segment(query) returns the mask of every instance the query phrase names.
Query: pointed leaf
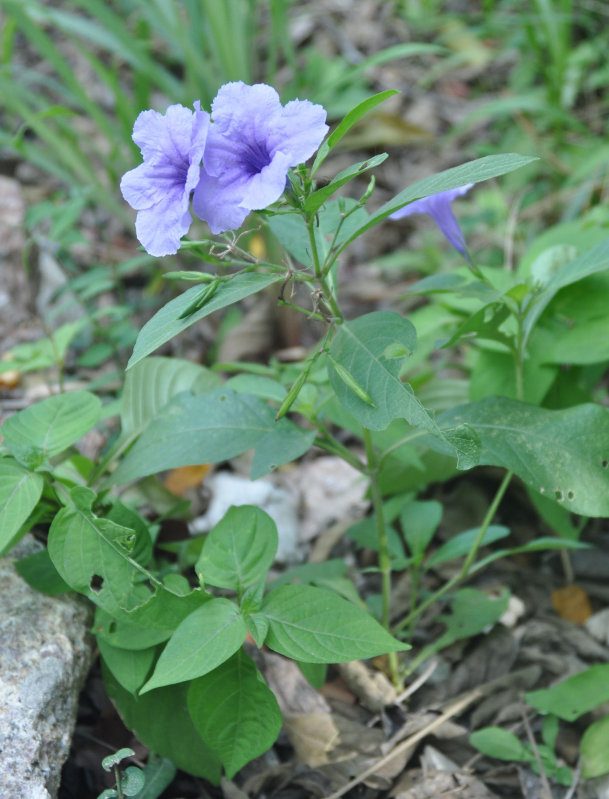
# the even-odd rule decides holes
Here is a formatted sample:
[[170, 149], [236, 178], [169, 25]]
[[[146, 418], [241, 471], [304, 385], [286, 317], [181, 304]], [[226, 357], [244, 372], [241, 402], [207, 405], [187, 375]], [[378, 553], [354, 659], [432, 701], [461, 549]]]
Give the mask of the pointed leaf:
[[540, 711], [546, 713], [551, 713], [566, 721], [572, 722], [589, 711], [593, 710], [609, 700], [609, 664], [598, 664], [568, 678], [549, 688], [526, 693], [525, 698], [528, 704]]
[[193, 681], [188, 692], [188, 708], [194, 724], [201, 736], [221, 760], [229, 780], [243, 766], [269, 749], [276, 740], [282, 725], [282, 715], [274, 695], [267, 686], [254, 662], [240, 649], [227, 661], [210, 673]]
[[192, 325], [215, 311], [231, 305], [284, 279], [284, 275], [249, 272], [237, 274], [230, 279], [219, 284], [213, 296], [202, 308], [185, 318], [179, 318], [191, 305], [201, 290], [199, 286], [194, 286], [183, 294], [171, 301], [158, 311], [144, 326], [139, 334], [127, 368], [131, 368], [148, 355]]
[[542, 494], [561, 503], [571, 512], [587, 516], [609, 516], [609, 410], [601, 406], [586, 404], [562, 410], [549, 410], [506, 398], [489, 398], [443, 413], [439, 420], [448, 424], [465, 423], [473, 428], [480, 438], [482, 449], [479, 463], [504, 467], [513, 471], [526, 483]]
[[0, 463], [0, 555], [4, 553], [12, 544], [15, 537], [24, 523], [36, 506], [42, 493], [43, 485], [43, 479], [41, 475], [29, 471], [11, 458], [1, 458]]
[[111, 478], [114, 484], [136, 479], [168, 469], [208, 462], [221, 462], [252, 448], [256, 449], [252, 469], [252, 480], [299, 456], [311, 447], [315, 432], [303, 430], [287, 419], [275, 421], [273, 409], [259, 398], [222, 389], [218, 389], [198, 396], [182, 395], [176, 397], [149, 425]]
[[127, 728], [134, 731], [140, 741], [156, 753], [168, 758], [178, 767], [193, 775], [205, 778], [216, 784], [219, 782], [221, 766], [220, 761], [201, 737], [192, 722], [187, 710], [187, 685], [174, 685], [156, 690], [142, 696], [135, 697], [122, 688], [110, 672], [104, 667], [104, 683], [109, 696], [117, 708]]
[[389, 652], [406, 650], [410, 647], [394, 638], [369, 614], [350, 602], [329, 591], [309, 586], [285, 585], [271, 592], [262, 606], [261, 613], [267, 617], [270, 627], [265, 643], [273, 650], [297, 660], [313, 663], [335, 663], [370, 657]]
[[333, 178], [331, 182], [311, 194], [307, 199], [305, 205], [305, 209], [307, 213], [312, 214], [316, 212], [337, 190], [351, 180], [369, 170], [375, 168], [384, 162], [388, 157], [387, 153], [383, 153], [369, 159], [355, 164], [341, 171]]
[[332, 362], [328, 366], [330, 381], [340, 402], [363, 426], [372, 430], [384, 430], [394, 419], [403, 418], [416, 427], [422, 427], [444, 444], [447, 452], [456, 451], [460, 458], [459, 468], [468, 468], [477, 463], [477, 443], [465, 427], [452, 431], [442, 431], [414, 394], [410, 386], [400, 381], [399, 374], [403, 359], [416, 350], [416, 331], [408, 320], [393, 312], [377, 311], [340, 325], [330, 347], [331, 356], [351, 377], [370, 400], [363, 399], [336, 369]]
[[506, 174], [539, 159], [531, 156], [524, 156], [513, 154], [490, 155], [439, 173], [423, 179], [410, 186], [382, 206], [341, 245], [340, 249], [341, 253], [349, 243], [402, 207], [416, 200], [437, 193], [460, 187], [468, 183], [476, 183]]
[[348, 112], [343, 119], [322, 144], [319, 149], [311, 169], [311, 175], [314, 175], [329, 153], [355, 124], [381, 102], [398, 93], [396, 89], [382, 91], [364, 100]]
[[141, 693], [147, 692], [155, 688], [200, 677], [213, 670], [237, 651], [242, 645], [247, 633], [247, 629], [238, 607], [226, 598], [213, 598], [188, 616], [178, 627], [168, 642], [159, 659], [153, 675], [143, 688]]
[[202, 581], [213, 586], [241, 591], [264, 577], [275, 559], [278, 543], [277, 528], [272, 518], [263, 510], [254, 506], [244, 505], [230, 508], [225, 515], [208, 534], [203, 545], [202, 553], [195, 566], [195, 571]]
[[146, 426], [173, 397], [184, 391], [199, 393], [206, 389], [216, 388], [222, 383], [218, 375], [198, 364], [176, 358], [156, 357], [148, 357], [126, 372], [121, 404], [121, 423], [123, 435], [130, 436], [139, 434]]
[[51, 457], [64, 451], [95, 426], [101, 415], [101, 402], [96, 396], [84, 391], [75, 391], [47, 398], [9, 417], [2, 426], [1, 433], [5, 446], [20, 460], [24, 460], [26, 464], [31, 462], [32, 452], [40, 453], [42, 459]]

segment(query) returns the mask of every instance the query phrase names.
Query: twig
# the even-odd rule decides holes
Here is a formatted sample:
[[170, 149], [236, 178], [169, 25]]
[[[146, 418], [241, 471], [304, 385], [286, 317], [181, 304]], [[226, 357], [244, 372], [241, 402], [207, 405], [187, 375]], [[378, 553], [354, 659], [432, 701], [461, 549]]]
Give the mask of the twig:
[[563, 799], [573, 799], [580, 780], [582, 767], [582, 760], [580, 755], [578, 760], [577, 765], [573, 773], [573, 780], [571, 785], [568, 790]]
[[408, 686], [395, 700], [393, 704], [400, 704], [407, 698], [416, 692], [432, 675], [435, 671], [440, 662], [436, 659], [432, 659], [426, 668], [419, 677]]
[[481, 689], [475, 689], [464, 697], [449, 706], [445, 712], [424, 728], [399, 743], [393, 750], [377, 760], [374, 764], [362, 772], [337, 791], [325, 797], [325, 799], [338, 799], [383, 767], [394, 758], [410, 748], [450, 719], [461, 712], [482, 695]]
[[521, 707], [521, 713], [527, 737], [537, 764], [542, 785], [542, 792], [544, 796], [544, 799], [553, 799], [551, 789], [544, 769], [536, 742], [533, 735], [525, 709]]

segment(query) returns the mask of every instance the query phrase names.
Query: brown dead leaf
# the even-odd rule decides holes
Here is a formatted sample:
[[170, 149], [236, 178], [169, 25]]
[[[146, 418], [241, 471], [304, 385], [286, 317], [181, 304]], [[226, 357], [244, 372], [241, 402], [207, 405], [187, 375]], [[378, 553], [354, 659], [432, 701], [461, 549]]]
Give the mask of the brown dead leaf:
[[21, 375], [19, 371], [15, 369], [11, 369], [4, 372], [0, 374], [0, 388], [7, 389], [11, 389], [16, 388], [19, 384], [21, 379]]
[[199, 485], [211, 470], [211, 464], [200, 464], [202, 465], [187, 466], [179, 467], [171, 471], [167, 476], [163, 482], [165, 488], [177, 496], [182, 496], [190, 489]]
[[590, 602], [586, 593], [578, 585], [572, 584], [552, 592], [552, 603], [557, 613], [563, 619], [578, 624], [583, 624], [592, 614]]

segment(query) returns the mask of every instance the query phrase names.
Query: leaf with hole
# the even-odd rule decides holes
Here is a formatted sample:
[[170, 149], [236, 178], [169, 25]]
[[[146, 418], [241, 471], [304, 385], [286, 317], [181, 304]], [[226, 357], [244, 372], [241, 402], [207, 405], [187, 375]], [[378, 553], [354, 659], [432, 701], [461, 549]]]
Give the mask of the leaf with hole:
[[[440, 424], [468, 424], [477, 434], [481, 443], [480, 464], [500, 466], [513, 471], [528, 485], [545, 496], [559, 502], [570, 512], [588, 516], [609, 516], [609, 410], [598, 405], [585, 404], [563, 410], [549, 410], [506, 398], [489, 398], [444, 412], [439, 418]], [[557, 447], [561, 449], [557, 458]]]

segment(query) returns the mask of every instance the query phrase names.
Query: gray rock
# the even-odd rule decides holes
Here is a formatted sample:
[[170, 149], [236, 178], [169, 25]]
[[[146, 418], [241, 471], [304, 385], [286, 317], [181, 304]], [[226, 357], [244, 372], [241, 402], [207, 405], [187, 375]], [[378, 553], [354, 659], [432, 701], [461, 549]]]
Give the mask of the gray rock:
[[89, 630], [91, 622], [87, 606], [75, 597], [50, 597], [36, 592], [23, 581], [14, 568], [14, 560], [36, 551], [40, 546], [28, 536], [6, 557], [0, 560], [0, 718], [0, 797], [6, 799], [52, 799], [58, 790], [62, 766], [68, 754], [75, 721], [79, 693], [91, 663], [93, 647]]

